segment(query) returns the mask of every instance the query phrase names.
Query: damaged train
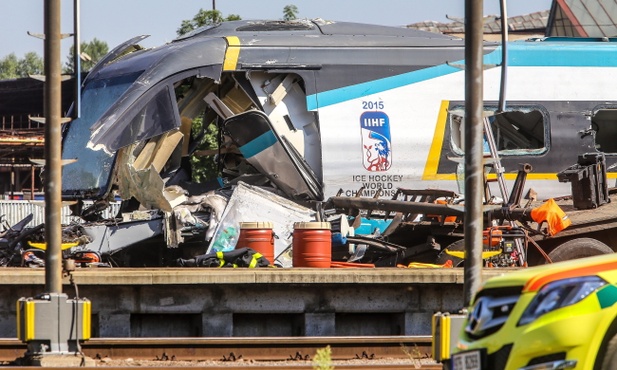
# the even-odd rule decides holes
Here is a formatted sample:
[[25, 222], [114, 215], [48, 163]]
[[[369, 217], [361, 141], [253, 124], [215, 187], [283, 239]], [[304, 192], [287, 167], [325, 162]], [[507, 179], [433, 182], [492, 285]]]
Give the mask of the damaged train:
[[[405, 189], [441, 189], [431, 194], [450, 202], [462, 193], [460, 176], [463, 156], [464, 40], [410, 29], [318, 20], [284, 21], [234, 21], [201, 28], [160, 47], [145, 49], [138, 45], [146, 36], [135, 37], [114, 49], [92, 69], [82, 83], [80, 116], [63, 126], [62, 159], [69, 163], [62, 169], [62, 197], [75, 203], [70, 207], [89, 237], [77, 247], [98, 252], [113, 266], [171, 266], [176, 259], [231, 248], [237, 237], [238, 221], [267, 221], [275, 224], [277, 264], [289, 267], [289, 245], [294, 222], [330, 219], [344, 238], [339, 257], [346, 260], [352, 252], [361, 260], [352, 245], [367, 244], [361, 255], [390, 266], [415, 260], [434, 262], [435, 253], [457, 237], [438, 242], [423, 235], [409, 246], [424, 245], [411, 253], [404, 250], [405, 236], [393, 244], [363, 240], [361, 234], [392, 233], [371, 221], [362, 232], [362, 221], [350, 225], [347, 218], [322, 207], [333, 196], [395, 199]], [[515, 43], [510, 46], [508, 108], [497, 112], [500, 44], [485, 44], [485, 75], [485, 112], [493, 118], [495, 140], [510, 182], [515, 179], [519, 162], [528, 162], [535, 169], [525, 179], [544, 198], [569, 192], [568, 186], [556, 181], [556, 172], [575, 161], [577, 152], [604, 151], [608, 159], [617, 148], [599, 131], [616, 132], [617, 106], [609, 104], [600, 87], [616, 85], [617, 74], [606, 71], [617, 66], [613, 43], [549, 40]], [[99, 211], [118, 198], [122, 203], [118, 215], [110, 220], [100, 218]], [[445, 212], [425, 202], [420, 208], [436, 215], [461, 214], [451, 206]], [[217, 175], [203, 180], [195, 176], [195, 166], [210, 166]], [[560, 88], [564, 74], [577, 89]], [[202, 148], [205, 137], [213, 138], [210, 148]], [[84, 200], [93, 200], [95, 204], [85, 208]], [[581, 63], [588, 67], [571, 74]]]

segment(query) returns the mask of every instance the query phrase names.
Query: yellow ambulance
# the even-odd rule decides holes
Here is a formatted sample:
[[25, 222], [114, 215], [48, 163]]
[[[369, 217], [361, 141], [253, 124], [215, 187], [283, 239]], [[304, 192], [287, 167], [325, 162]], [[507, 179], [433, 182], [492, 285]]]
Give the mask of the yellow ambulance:
[[609, 254], [530, 268], [509, 273], [488, 280], [476, 295], [463, 326], [456, 349], [448, 362], [444, 364], [444, 369], [455, 370], [543, 370], [554, 369], [617, 370], [617, 254]]

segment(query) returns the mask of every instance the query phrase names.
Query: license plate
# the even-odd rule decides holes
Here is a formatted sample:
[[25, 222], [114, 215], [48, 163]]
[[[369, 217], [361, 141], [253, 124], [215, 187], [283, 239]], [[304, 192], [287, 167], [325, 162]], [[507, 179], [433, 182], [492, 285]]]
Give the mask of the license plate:
[[451, 370], [482, 370], [481, 351], [477, 350], [470, 351], [458, 353], [453, 354], [451, 358]]

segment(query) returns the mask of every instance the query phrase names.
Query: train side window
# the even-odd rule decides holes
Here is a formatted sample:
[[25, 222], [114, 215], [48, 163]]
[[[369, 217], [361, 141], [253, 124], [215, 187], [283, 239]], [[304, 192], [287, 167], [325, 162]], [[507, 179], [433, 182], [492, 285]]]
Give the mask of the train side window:
[[[511, 107], [508, 111], [497, 113], [493, 107], [485, 107], [485, 114], [491, 123], [494, 140], [500, 155], [505, 156], [530, 155], [540, 155], [547, 151], [548, 122], [547, 117], [539, 107]], [[451, 148], [455, 154], [464, 155], [464, 107], [459, 106], [449, 110], [448, 119]], [[489, 154], [488, 146], [485, 138], [484, 153]]]
[[617, 153], [617, 141], [613, 138], [617, 137], [617, 107], [606, 109], [598, 109], [593, 115], [591, 119], [591, 129], [594, 134], [596, 150], [606, 153]]

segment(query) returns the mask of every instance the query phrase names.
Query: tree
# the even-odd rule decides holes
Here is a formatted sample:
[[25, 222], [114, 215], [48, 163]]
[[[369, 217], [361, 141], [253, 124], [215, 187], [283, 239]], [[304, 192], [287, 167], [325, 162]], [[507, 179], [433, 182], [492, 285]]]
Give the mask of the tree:
[[234, 21], [241, 20], [241, 19], [240, 15], [234, 14], [229, 14], [225, 19], [225, 21]]
[[227, 21], [241, 20], [240, 16], [236, 14], [231, 14], [224, 18], [221, 12], [217, 10], [206, 10], [200, 9], [198, 13], [194, 16], [192, 20], [183, 20], [181, 24], [180, 28], [177, 29], [177, 35], [181, 36], [194, 30], [200, 27], [205, 26], [221, 23]]
[[39, 56], [36, 52], [29, 52], [25, 54], [24, 58], [19, 60], [17, 73], [21, 77], [25, 77], [29, 75], [40, 75], [44, 73], [44, 63], [43, 58]]
[[[81, 70], [82, 72], [91, 70], [101, 58], [109, 52], [109, 48], [107, 43], [96, 38], [89, 42], [83, 42], [80, 44], [81, 58]], [[75, 53], [74, 46], [71, 46], [67, 60], [62, 73], [71, 74], [74, 72], [74, 55]]]
[[12, 53], [0, 60], [0, 79], [8, 79], [15, 78], [19, 77], [17, 72], [18, 68], [19, 61], [17, 57], [14, 53]]
[[44, 70], [44, 66], [43, 59], [36, 52], [29, 52], [25, 54], [24, 58], [20, 59], [13, 53], [10, 54], [0, 60], [0, 79], [7, 79], [28, 77], [30, 75], [43, 74]]
[[288, 21], [297, 19], [298, 9], [296, 5], [290, 4], [291, 5], [286, 5], [283, 10], [283, 20]]

